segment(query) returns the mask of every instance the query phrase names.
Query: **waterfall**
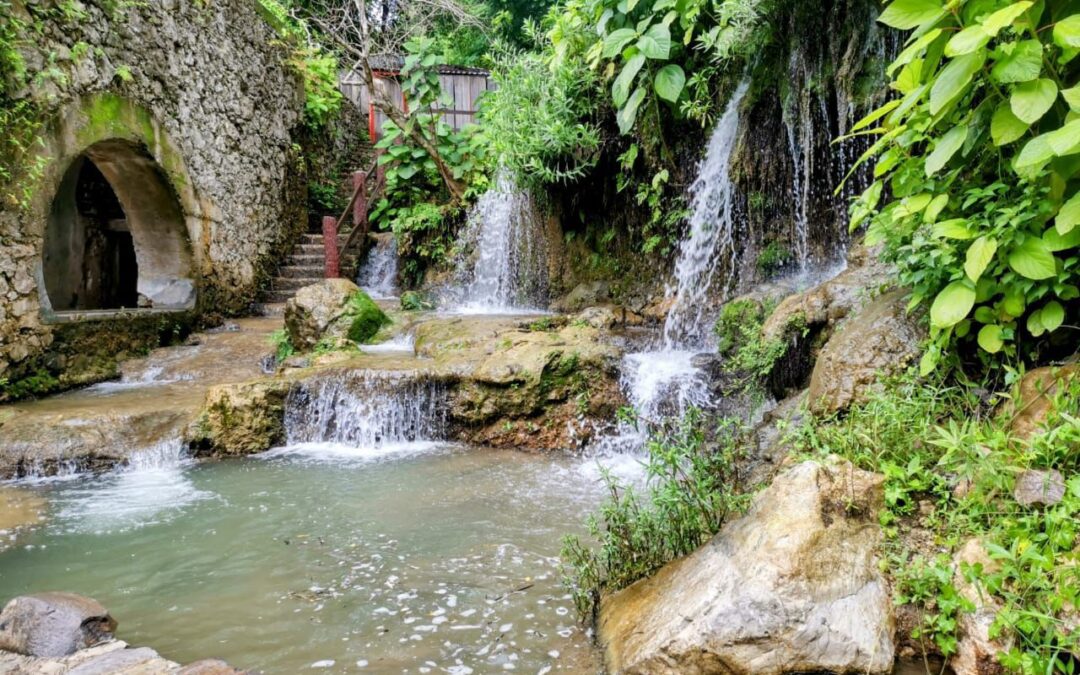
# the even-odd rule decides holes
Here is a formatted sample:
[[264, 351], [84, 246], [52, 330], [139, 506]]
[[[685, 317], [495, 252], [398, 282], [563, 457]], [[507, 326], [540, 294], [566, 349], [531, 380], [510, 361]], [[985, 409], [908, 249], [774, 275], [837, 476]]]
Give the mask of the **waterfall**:
[[383, 373], [368, 371], [349, 371], [330, 375], [296, 385], [287, 396], [285, 422], [288, 445], [328, 442], [369, 449], [387, 445], [440, 440], [446, 436], [447, 391], [442, 384], [413, 373]]
[[712, 134], [704, 160], [700, 163], [698, 176], [691, 188], [691, 205], [688, 237], [681, 243], [675, 274], [674, 299], [663, 329], [664, 349], [703, 348], [708, 344], [711, 328], [707, 320], [708, 294], [714, 289], [726, 294], [734, 285], [737, 268], [737, 251], [733, 210], [734, 187], [730, 175], [730, 164], [739, 128], [739, 108], [749, 88], [749, 81], [743, 81], [737, 88]]
[[[787, 133], [789, 149], [793, 166], [793, 180], [792, 191], [794, 204], [793, 233], [792, 241], [799, 272], [806, 273], [809, 256], [809, 214], [814, 174], [814, 124], [811, 92], [805, 86], [791, 95], [796, 99], [796, 104], [787, 106], [783, 119]], [[792, 51], [789, 72], [792, 82], [806, 82], [807, 75], [804, 62], [798, 51]]]
[[744, 81], [738, 86], [713, 132], [697, 178], [692, 185], [688, 235], [681, 244], [675, 270], [675, 284], [667, 292], [674, 299], [663, 329], [663, 339], [659, 349], [626, 354], [621, 365], [621, 386], [640, 421], [638, 425], [620, 424], [613, 434], [600, 438], [592, 449], [599, 454], [640, 451], [647, 439], [648, 427], [666, 417], [682, 417], [690, 407], [707, 408], [712, 404], [708, 376], [697, 361], [698, 354], [710, 349], [712, 329], [708, 308], [710, 291], [726, 294], [736, 285], [738, 247], [736, 243], [733, 203], [735, 191], [730, 174], [730, 164], [739, 129], [740, 106], [749, 88], [749, 81]]
[[531, 195], [514, 184], [505, 171], [500, 171], [492, 188], [482, 195], [469, 214], [463, 240], [467, 248], [471, 247], [473, 255], [460, 261], [457, 277], [464, 283], [456, 303], [459, 312], [472, 314], [512, 313], [542, 309], [546, 305], [548, 288], [547, 242], [543, 232], [543, 221]]
[[397, 281], [398, 267], [398, 256], [396, 238], [392, 233], [381, 233], [374, 236], [376, 243], [368, 252], [367, 257], [360, 269], [357, 278], [357, 284], [373, 298], [384, 299], [397, 297], [398, 293]]

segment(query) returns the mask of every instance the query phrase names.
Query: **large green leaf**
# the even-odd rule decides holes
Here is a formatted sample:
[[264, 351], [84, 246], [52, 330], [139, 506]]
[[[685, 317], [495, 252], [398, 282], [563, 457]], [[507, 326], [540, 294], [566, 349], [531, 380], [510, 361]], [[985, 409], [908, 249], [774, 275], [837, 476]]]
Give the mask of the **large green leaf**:
[[627, 134], [632, 130], [635, 123], [638, 109], [645, 97], [646, 93], [643, 87], [638, 86], [630, 96], [625, 106], [619, 109], [616, 115], [616, 120], [620, 129], [620, 133]]
[[637, 36], [636, 32], [630, 28], [623, 28], [612, 32], [604, 38], [602, 54], [603, 58], [612, 58], [618, 54], [627, 44]]
[[1035, 3], [1025, 0], [1023, 1], [1014, 3], [991, 14], [983, 21], [982, 26], [989, 35], [996, 36], [1000, 30], [1010, 25]]
[[1080, 152], [1080, 119], [1076, 119], [1053, 131], [1043, 135], [1051, 149], [1056, 156], [1065, 156]]
[[627, 101], [634, 80], [644, 64], [646, 60], [644, 55], [639, 53], [632, 56], [625, 64], [613, 83], [612, 90], [613, 101], [616, 108], [621, 108]]
[[969, 279], [973, 282], [977, 282], [990, 262], [992, 261], [997, 250], [997, 241], [991, 237], [983, 236], [973, 241], [967, 252], [964, 268]]
[[1000, 146], [1011, 143], [1021, 138], [1031, 126], [1015, 116], [1007, 103], [1003, 103], [997, 109], [991, 118], [991, 137], [995, 145]]
[[944, 32], [939, 28], [935, 28], [925, 34], [903, 50], [900, 54], [887, 68], [887, 73], [891, 78], [895, 71], [911, 62], [914, 58], [918, 56], [935, 40]]
[[1040, 280], [1053, 277], [1056, 273], [1056, 261], [1053, 254], [1040, 237], [1028, 237], [1021, 245], [1013, 249], [1008, 256], [1008, 262], [1011, 268], [1019, 274], [1029, 279]]
[[968, 221], [963, 218], [955, 218], [940, 222], [934, 225], [932, 232], [933, 236], [937, 237], [961, 240], [971, 239], [974, 235], [968, 225]]
[[1002, 336], [1002, 329], [999, 325], [991, 324], [982, 327], [978, 334], [977, 339], [979, 346], [986, 351], [990, 353], [997, 353], [1003, 348], [1004, 342]]
[[940, 111], [960, 97], [972, 80], [975, 73], [981, 69], [986, 59], [986, 49], [979, 49], [971, 53], [960, 56], [950, 61], [948, 65], [938, 74], [930, 91], [930, 111], [932, 115], [937, 115]]
[[1073, 49], [1080, 49], [1080, 14], [1074, 14], [1060, 20], [1055, 24], [1053, 32], [1053, 38], [1056, 44], [1064, 48]]
[[1055, 227], [1049, 227], [1043, 234], [1043, 240], [1049, 250], [1053, 252], [1057, 252], [1075, 248], [1080, 245], [1080, 228], [1074, 228], [1065, 234], [1061, 234]]
[[960, 31], [954, 35], [947, 44], [944, 52], [947, 57], [954, 57], [970, 53], [985, 46], [992, 37], [981, 25], [974, 25]]
[[933, 150], [925, 161], [925, 172], [928, 177], [932, 176], [944, 166], [963, 145], [967, 136], [968, 126], [966, 122], [954, 127], [938, 140]]
[[1048, 161], [1054, 157], [1054, 153], [1044, 134], [1028, 141], [1014, 161], [1014, 169], [1018, 171], [1025, 169], [1033, 170], [1045, 165]]
[[663, 24], [658, 24], [651, 27], [638, 41], [637, 46], [644, 55], [650, 59], [657, 60], [665, 60], [669, 58], [672, 44], [669, 28]]
[[659, 70], [655, 77], [654, 84], [655, 90], [658, 96], [663, 99], [673, 103], [677, 101], [685, 85], [685, 75], [683, 70], [679, 65], [673, 64], [668, 64]]
[[1069, 106], [1072, 112], [1080, 112], [1080, 85], [1060, 91], [1061, 94]]
[[1033, 124], [1043, 117], [1052, 106], [1057, 97], [1058, 89], [1054, 81], [1047, 78], [1042, 78], [1037, 80], [1020, 84], [1014, 88], [1010, 101], [1010, 106], [1015, 116], [1028, 124]]
[[930, 310], [931, 325], [938, 328], [947, 328], [955, 325], [967, 317], [974, 305], [977, 293], [968, 281], [955, 281], [946, 286], [935, 298]]
[[880, 22], [897, 29], [908, 30], [944, 15], [943, 3], [938, 0], [893, 0], [878, 18]]
[[1066, 235], [1073, 231], [1077, 224], [1080, 224], [1080, 192], [1079, 191], [1063, 204], [1056, 217], [1055, 222], [1055, 227], [1058, 233], [1062, 235]]
[[1063, 324], [1065, 315], [1062, 305], [1056, 301], [1049, 301], [1040, 311], [1040, 321], [1047, 332], [1053, 332]]
[[1043, 64], [1042, 57], [1043, 46], [1038, 40], [1025, 40], [1005, 45], [998, 49], [1003, 53], [991, 70], [991, 77], [996, 81], [1003, 84], [1025, 82], [1038, 78], [1041, 73]]

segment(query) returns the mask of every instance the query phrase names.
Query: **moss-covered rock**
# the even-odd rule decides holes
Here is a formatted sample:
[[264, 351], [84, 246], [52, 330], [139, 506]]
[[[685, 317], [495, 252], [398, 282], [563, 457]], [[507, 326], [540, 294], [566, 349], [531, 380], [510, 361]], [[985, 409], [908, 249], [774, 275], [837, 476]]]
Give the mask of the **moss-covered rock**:
[[326, 279], [301, 289], [286, 303], [285, 322], [290, 344], [298, 351], [309, 351], [321, 342], [344, 338], [361, 343], [367, 342], [376, 335], [382, 327], [391, 323], [390, 318], [354, 283], [345, 279]]
[[223, 455], [245, 455], [264, 451], [284, 441], [285, 437], [284, 418], [286, 397], [289, 387], [288, 381], [274, 379], [235, 384], [226, 384], [211, 388], [207, 393], [205, 406], [189, 435], [202, 454]]
[[367, 343], [377, 334], [382, 327], [391, 323], [390, 319], [367, 294], [362, 291], [357, 291], [348, 300], [346, 319], [348, 321], [347, 338], [358, 343]]

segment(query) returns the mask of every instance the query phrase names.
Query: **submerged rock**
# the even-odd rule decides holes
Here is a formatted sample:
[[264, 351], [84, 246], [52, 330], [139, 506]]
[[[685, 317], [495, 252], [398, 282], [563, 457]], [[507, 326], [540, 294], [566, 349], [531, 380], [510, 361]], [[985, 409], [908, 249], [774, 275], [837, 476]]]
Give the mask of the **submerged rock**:
[[892, 606], [885, 581], [877, 567], [877, 550], [881, 537], [875, 516], [883, 498], [883, 477], [859, 470], [847, 462], [827, 466], [805, 461], [782, 474], [756, 498], [748, 514], [726, 525], [717, 536], [696, 552], [663, 568], [655, 575], [605, 599], [600, 613], [599, 632], [611, 673], [729, 673], [741, 675], [766, 675], [797, 672], [890, 673], [894, 659]]
[[112, 639], [117, 624], [104, 607], [92, 599], [70, 593], [51, 592], [17, 597], [10, 601], [0, 614], [0, 649], [22, 655], [38, 657], [62, 657]]
[[285, 310], [285, 323], [292, 346], [299, 350], [306, 351], [312, 349], [324, 338], [341, 338], [345, 337], [356, 342], [365, 342], [373, 337], [381, 327], [390, 321], [383, 311], [354, 283], [346, 279], [327, 279], [302, 288], [287, 302]]
[[855, 403], [863, 402], [882, 375], [898, 372], [917, 358], [926, 335], [925, 328], [906, 313], [906, 291], [895, 290], [881, 296], [846, 320], [839, 330], [828, 340], [818, 355], [810, 380], [809, 401], [811, 410], [822, 415], [845, 409]]

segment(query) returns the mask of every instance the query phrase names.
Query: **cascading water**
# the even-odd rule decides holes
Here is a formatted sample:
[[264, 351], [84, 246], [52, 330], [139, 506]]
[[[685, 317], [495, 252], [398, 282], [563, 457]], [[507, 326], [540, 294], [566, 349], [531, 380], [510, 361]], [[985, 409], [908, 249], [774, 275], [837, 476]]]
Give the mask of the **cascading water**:
[[740, 106], [749, 88], [749, 81], [738, 86], [714, 130], [697, 178], [691, 188], [691, 211], [688, 237], [682, 242], [675, 270], [675, 284], [667, 290], [674, 301], [666, 319], [659, 349], [628, 354], [623, 358], [621, 383], [626, 396], [644, 424], [620, 426], [614, 435], [602, 438], [595, 449], [601, 453], [636, 451], [643, 446], [648, 426], [664, 417], [682, 415], [691, 407], [709, 407], [711, 399], [707, 374], [699, 366], [698, 355], [711, 347], [711, 328], [707, 309], [710, 294], [726, 294], [735, 286], [737, 267], [733, 199], [735, 191], [730, 174], [730, 164], [739, 129]]
[[424, 450], [439, 444], [446, 434], [447, 391], [442, 384], [413, 373], [383, 373], [368, 371], [347, 371], [298, 385], [291, 390], [287, 398], [285, 420], [287, 446], [266, 454], [273, 455], [301, 453], [316, 457], [325, 455], [367, 458], [403, 452]]
[[398, 293], [397, 281], [398, 267], [398, 256], [396, 238], [392, 233], [382, 233], [375, 236], [376, 244], [369, 250], [366, 260], [360, 268], [357, 279], [357, 284], [372, 297], [378, 299], [385, 299], [397, 297]]
[[538, 311], [546, 304], [548, 291], [547, 246], [542, 219], [531, 195], [517, 187], [505, 172], [499, 172], [493, 187], [483, 194], [469, 215], [464, 237], [466, 248], [474, 251], [473, 256], [462, 260], [457, 276], [464, 284], [455, 303], [458, 312], [473, 314], [492, 314]]

